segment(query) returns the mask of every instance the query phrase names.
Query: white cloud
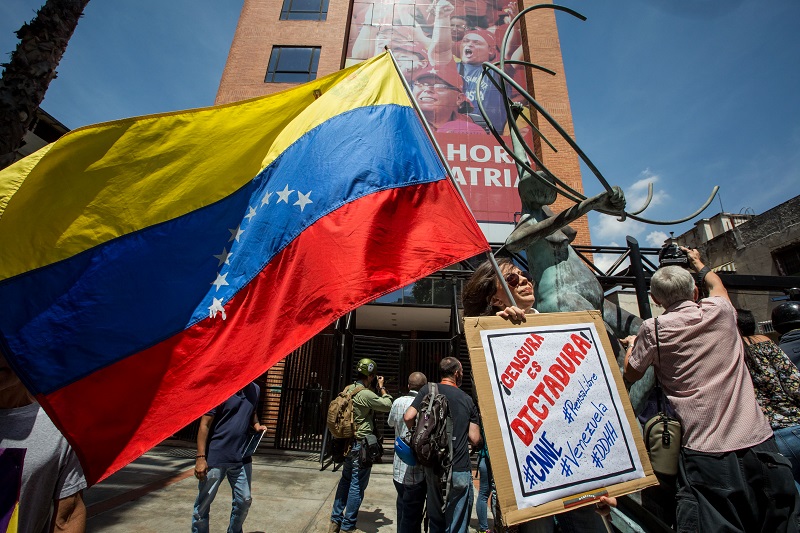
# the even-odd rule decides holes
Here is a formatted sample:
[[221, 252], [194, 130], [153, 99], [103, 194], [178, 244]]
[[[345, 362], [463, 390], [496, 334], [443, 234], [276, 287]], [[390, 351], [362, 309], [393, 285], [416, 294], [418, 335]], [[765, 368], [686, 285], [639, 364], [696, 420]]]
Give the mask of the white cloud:
[[661, 247], [669, 236], [665, 232], [661, 231], [651, 231], [646, 237], [646, 241], [650, 246], [655, 247]]
[[621, 222], [615, 217], [600, 214], [595, 224], [591, 224], [591, 230], [592, 240], [595, 245], [600, 245], [615, 241], [619, 241], [624, 242], [626, 235], [636, 236], [642, 233], [646, 227], [643, 223], [629, 219]]
[[[635, 182], [626, 189], [627, 211], [635, 211], [641, 209], [647, 198], [648, 188], [649, 184], [653, 184], [653, 196], [647, 208], [663, 204], [670, 196], [662, 189], [656, 188], [656, 183], [660, 181], [660, 177], [652, 172], [647, 168], [640, 173], [640, 179]], [[642, 215], [646, 217], [646, 210]]]
[[[590, 225], [593, 244], [600, 245], [613, 241], [624, 242], [626, 236], [630, 235], [638, 240], [642, 245], [645, 240], [647, 245], [660, 247], [668, 236], [662, 231], [652, 231], [645, 236], [647, 229], [652, 226], [630, 219], [621, 222], [615, 217], [597, 214], [590, 216]], [[657, 187], [660, 177], [648, 168], [640, 172], [639, 179], [625, 189], [625, 193], [628, 211], [640, 210], [647, 198], [648, 186], [653, 183], [653, 196], [646, 210], [641, 215], [648, 218], [648, 209], [669, 202], [670, 197], [664, 190]]]
[[[619, 258], [619, 254], [593, 254], [594, 265], [605, 273], [610, 274], [617, 274], [629, 265], [629, 261], [627, 258], [613, 273], [609, 273], [608, 270], [614, 263]], [[616, 243], [613, 243], [608, 246], [620, 246]]]

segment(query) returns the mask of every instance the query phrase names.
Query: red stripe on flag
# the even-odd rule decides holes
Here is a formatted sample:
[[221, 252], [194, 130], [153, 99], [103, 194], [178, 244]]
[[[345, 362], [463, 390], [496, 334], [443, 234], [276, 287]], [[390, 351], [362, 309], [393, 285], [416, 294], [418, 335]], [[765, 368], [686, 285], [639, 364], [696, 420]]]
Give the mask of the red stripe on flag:
[[171, 338], [90, 375], [51, 394], [37, 398], [77, 451], [90, 484], [105, 478], [220, 403], [348, 311], [437, 270], [487, 250], [487, 242], [447, 179], [432, 183], [378, 192], [346, 205], [316, 222], [282, 251], [233, 300], [224, 303], [227, 318], [206, 319]]

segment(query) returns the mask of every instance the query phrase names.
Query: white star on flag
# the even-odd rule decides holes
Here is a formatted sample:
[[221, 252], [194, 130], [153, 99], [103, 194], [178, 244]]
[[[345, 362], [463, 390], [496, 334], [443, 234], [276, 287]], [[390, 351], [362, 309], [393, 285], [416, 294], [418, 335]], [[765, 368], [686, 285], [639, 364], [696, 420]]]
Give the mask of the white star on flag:
[[249, 221], [255, 216], [256, 216], [256, 209], [253, 208], [248, 206], [249, 208], [248, 214], [243, 217]]
[[272, 193], [271, 192], [267, 192], [262, 199], [261, 204], [261, 206], [266, 205], [269, 203], [269, 199]]
[[230, 265], [229, 260], [232, 254], [229, 253], [225, 247], [224, 246], [222, 253], [218, 255], [212, 255], [219, 260], [218, 267], [223, 265], [224, 264]]
[[240, 229], [240, 225], [235, 228], [230, 228], [227, 230], [231, 233], [231, 237], [228, 242], [234, 241], [239, 242], [240, 236], [243, 234], [244, 230]]
[[227, 272], [223, 275], [217, 274], [217, 278], [216, 279], [212, 284], [212, 285], [216, 286], [216, 291], [218, 291], [220, 287], [224, 286], [229, 285], [229, 284], [226, 279], [226, 278], [228, 274]]
[[310, 199], [310, 195], [312, 191], [307, 192], [309, 193], [303, 194], [298, 191], [298, 201], [293, 205], [298, 205], [303, 213], [303, 211], [305, 206], [310, 203], [314, 203]]
[[210, 318], [215, 318], [216, 314], [221, 313], [222, 315], [222, 319], [226, 320], [227, 316], [224, 308], [222, 304], [222, 299], [213, 298], [212, 305], [208, 308], [210, 312]]
[[290, 195], [295, 190], [290, 190], [287, 183], [284, 190], [277, 193], [279, 197], [278, 202], [279, 203], [282, 201], [288, 204], [288, 199]]

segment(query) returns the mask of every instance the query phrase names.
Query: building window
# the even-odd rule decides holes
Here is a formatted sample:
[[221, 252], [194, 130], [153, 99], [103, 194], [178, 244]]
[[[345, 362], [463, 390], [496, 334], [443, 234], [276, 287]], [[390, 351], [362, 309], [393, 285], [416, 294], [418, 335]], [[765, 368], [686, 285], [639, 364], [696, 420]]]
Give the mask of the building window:
[[800, 275], [800, 244], [797, 244], [772, 253], [780, 275], [789, 276], [796, 276]]
[[301, 47], [273, 46], [265, 82], [296, 83], [308, 82], [316, 78], [321, 47]]
[[328, 0], [284, 0], [280, 18], [282, 20], [326, 20], [328, 8]]

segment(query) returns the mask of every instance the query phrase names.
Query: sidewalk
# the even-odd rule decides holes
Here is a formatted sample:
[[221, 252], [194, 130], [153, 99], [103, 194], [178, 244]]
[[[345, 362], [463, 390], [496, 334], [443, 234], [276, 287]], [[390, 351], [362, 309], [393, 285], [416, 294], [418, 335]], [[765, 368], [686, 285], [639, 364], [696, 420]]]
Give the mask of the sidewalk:
[[[84, 493], [88, 515], [87, 532], [92, 533], [177, 533], [190, 531], [192, 511], [197, 492], [197, 482], [193, 475], [195, 448], [162, 445], [154, 448], [132, 463]], [[333, 471], [330, 465], [321, 472], [317, 455], [269, 450], [253, 457], [252, 505], [244, 525], [244, 533], [326, 533], [341, 470]], [[359, 515], [357, 527], [367, 533], [388, 533], [396, 531], [396, 494], [392, 478], [391, 453], [384, 453], [384, 464], [374, 465]], [[223, 483], [211, 508], [209, 529], [213, 533], [223, 533], [227, 530], [231, 501], [229, 484]], [[629, 518], [614, 511], [614, 526], [619, 532], [640, 533], [644, 530]], [[478, 527], [474, 504], [469, 531]], [[477, 481], [474, 493], [477, 498]], [[493, 523], [490, 512], [489, 525]]]
[[[109, 533], [152, 533], [189, 531], [193, 505], [197, 492], [197, 482], [193, 475], [195, 449], [158, 446], [107, 479], [87, 490], [84, 495], [89, 515], [87, 531]], [[316, 455], [287, 455], [275, 453], [253, 456], [252, 505], [243, 530], [249, 533], [297, 532], [322, 533], [327, 531], [330, 513], [341, 471], [334, 472], [331, 465], [322, 472]], [[391, 454], [385, 454], [384, 459], [387, 463], [374, 465], [359, 515], [357, 527], [368, 533], [396, 531], [395, 489], [392, 480]], [[230, 510], [230, 487], [224, 482], [213, 504], [210, 515], [212, 532], [226, 532]]]

